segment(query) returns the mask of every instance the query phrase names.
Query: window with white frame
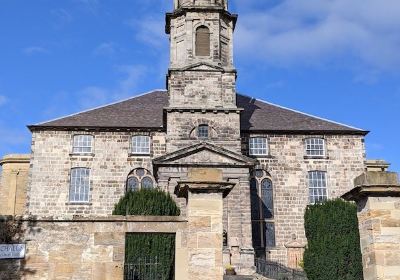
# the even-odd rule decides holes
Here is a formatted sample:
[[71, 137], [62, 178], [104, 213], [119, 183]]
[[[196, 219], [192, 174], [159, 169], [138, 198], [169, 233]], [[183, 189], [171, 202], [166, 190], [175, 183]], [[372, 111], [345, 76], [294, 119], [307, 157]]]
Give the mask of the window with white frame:
[[75, 135], [73, 138], [73, 148], [72, 152], [78, 154], [92, 153], [93, 142], [93, 138], [95, 138], [91, 135]]
[[135, 154], [150, 154], [150, 137], [148, 136], [135, 136], [133, 137], [132, 138], [132, 153]]
[[324, 157], [325, 155], [325, 139], [321, 138], [309, 138], [305, 140], [306, 148], [306, 155], [309, 156], [320, 157]]
[[308, 173], [309, 193], [309, 202], [312, 204], [322, 202], [328, 199], [327, 191], [327, 173], [323, 171], [312, 171]]
[[268, 147], [267, 138], [261, 137], [254, 137], [249, 139], [249, 154], [252, 155], [258, 156], [261, 155], [268, 155]]
[[89, 202], [90, 180], [90, 169], [86, 168], [73, 168], [71, 171], [70, 180], [69, 202]]
[[200, 138], [204, 139], [209, 137], [209, 127], [210, 126], [202, 124], [204, 125], [199, 125], [197, 131], [198, 138]]

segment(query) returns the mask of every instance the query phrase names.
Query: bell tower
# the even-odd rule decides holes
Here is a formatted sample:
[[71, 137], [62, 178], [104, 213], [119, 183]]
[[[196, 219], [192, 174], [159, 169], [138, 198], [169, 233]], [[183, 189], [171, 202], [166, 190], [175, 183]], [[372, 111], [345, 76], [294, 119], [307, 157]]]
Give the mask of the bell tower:
[[[200, 125], [208, 125], [210, 129], [209, 133], [210, 138], [201, 140], [221, 144], [240, 153], [240, 110], [236, 105], [236, 70], [233, 64], [233, 35], [237, 19], [237, 15], [232, 14], [227, 10], [228, 6], [227, 0], [174, 0], [174, 12], [166, 14], [166, 32], [170, 37], [170, 63], [167, 80], [169, 99], [167, 110], [168, 138], [174, 149], [190, 145], [184, 140], [196, 140], [196, 128]], [[185, 121], [186, 127], [181, 123]], [[191, 132], [187, 130], [195, 129]], [[178, 135], [180, 130], [182, 134]]]

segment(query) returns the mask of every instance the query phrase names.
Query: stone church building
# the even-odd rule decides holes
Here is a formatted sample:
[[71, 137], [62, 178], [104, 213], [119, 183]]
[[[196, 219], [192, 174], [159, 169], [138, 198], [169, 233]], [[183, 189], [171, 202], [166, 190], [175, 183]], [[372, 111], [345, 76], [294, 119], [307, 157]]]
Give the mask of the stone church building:
[[[170, 63], [167, 76], [167, 90], [157, 90], [115, 103], [54, 120], [28, 126], [32, 133], [32, 150], [27, 191], [27, 208], [25, 214], [47, 222], [82, 220], [106, 224], [115, 205], [127, 190], [138, 190], [144, 188], [159, 188], [171, 193], [183, 211], [178, 223], [188, 219], [187, 198], [179, 195], [179, 187], [183, 184], [190, 189], [191, 185], [223, 182], [232, 187], [229, 193], [224, 194], [222, 207], [223, 264], [233, 264], [241, 274], [251, 274], [255, 258], [263, 258], [295, 268], [299, 266], [306, 243], [303, 216], [306, 206], [323, 200], [338, 197], [353, 188], [353, 180], [364, 171], [365, 154], [364, 139], [366, 131], [279, 106], [241, 94], [236, 91], [237, 72], [234, 64], [233, 49], [234, 32], [238, 16], [229, 12], [227, 0], [174, 0], [174, 10], [166, 15], [166, 32], [170, 38]], [[74, 231], [84, 235], [87, 225], [81, 227], [76, 223], [52, 226], [53, 231], [64, 231], [57, 236], [79, 240]], [[43, 263], [50, 258], [45, 242], [37, 239], [32, 249], [43, 252]], [[42, 239], [48, 241], [52, 231], [44, 229]], [[189, 233], [184, 242], [196, 242]], [[48, 273], [36, 279], [52, 279]], [[69, 250], [78, 250], [74, 244]], [[91, 242], [89, 237], [82, 242]]]

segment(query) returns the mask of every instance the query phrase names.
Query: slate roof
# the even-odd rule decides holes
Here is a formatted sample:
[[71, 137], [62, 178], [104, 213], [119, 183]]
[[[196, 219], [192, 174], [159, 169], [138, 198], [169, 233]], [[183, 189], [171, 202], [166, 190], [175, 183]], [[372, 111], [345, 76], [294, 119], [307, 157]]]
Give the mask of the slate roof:
[[[43, 123], [28, 126], [30, 130], [51, 129], [150, 129], [164, 129], [164, 117], [163, 110], [167, 105], [167, 95], [166, 91], [158, 90], [146, 94], [115, 103]], [[244, 109], [241, 115], [241, 127], [242, 131], [248, 131], [286, 133], [316, 133], [359, 134], [364, 135], [369, 132], [363, 130], [313, 116], [256, 99], [238, 94], [237, 97], [237, 106]]]

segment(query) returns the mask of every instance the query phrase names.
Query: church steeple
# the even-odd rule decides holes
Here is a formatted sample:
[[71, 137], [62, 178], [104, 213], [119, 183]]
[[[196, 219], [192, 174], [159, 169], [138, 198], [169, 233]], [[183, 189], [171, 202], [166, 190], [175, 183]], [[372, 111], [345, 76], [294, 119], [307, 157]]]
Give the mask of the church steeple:
[[216, 108], [220, 109], [227, 108], [236, 108], [236, 71], [233, 65], [233, 34], [238, 16], [227, 12], [227, 0], [175, 0], [175, 10], [171, 13], [167, 13], [166, 20], [166, 31], [170, 36], [170, 64], [168, 77], [169, 107], [180, 108]]
[[237, 18], [237, 15], [230, 14], [227, 10], [227, 0], [174, 0], [174, 13], [167, 13], [166, 31], [170, 36], [170, 67], [174, 68], [187, 66], [199, 62], [204, 62], [227, 68], [233, 68], [233, 34]]
[[167, 127], [167, 151], [171, 152], [180, 148], [204, 141], [223, 146], [237, 152], [241, 152], [240, 131], [240, 115], [241, 109], [236, 106], [236, 70], [233, 64], [233, 37], [237, 16], [227, 12], [227, 0], [175, 0], [174, 11], [166, 15], [166, 31], [170, 36], [170, 65], [167, 78], [168, 86]]

